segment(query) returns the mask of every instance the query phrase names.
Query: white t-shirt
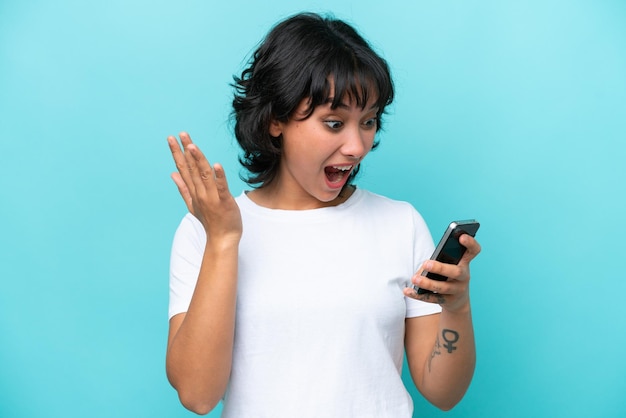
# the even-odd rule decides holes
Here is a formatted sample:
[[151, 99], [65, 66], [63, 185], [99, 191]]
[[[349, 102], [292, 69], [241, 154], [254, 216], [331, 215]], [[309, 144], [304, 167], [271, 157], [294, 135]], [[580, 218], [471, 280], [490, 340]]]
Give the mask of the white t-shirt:
[[[388, 417], [393, 418], [412, 417], [413, 403], [401, 380], [405, 318], [438, 313], [441, 306], [405, 298], [402, 291], [422, 262], [430, 257], [434, 248], [431, 236], [422, 218], [411, 205], [357, 189], [347, 201], [335, 207], [299, 211], [277, 210], [260, 207], [243, 194], [236, 199], [242, 213], [243, 231], [239, 253], [238, 294], [232, 372], [223, 407], [223, 417], [316, 417]], [[177, 230], [172, 249], [170, 280], [170, 317], [188, 309], [200, 267], [206, 239], [203, 227], [196, 218], [188, 213]]]

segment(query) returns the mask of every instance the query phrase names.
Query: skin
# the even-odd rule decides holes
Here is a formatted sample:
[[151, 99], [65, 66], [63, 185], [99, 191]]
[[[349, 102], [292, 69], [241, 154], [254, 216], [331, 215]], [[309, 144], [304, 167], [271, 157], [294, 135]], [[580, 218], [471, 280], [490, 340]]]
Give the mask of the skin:
[[[411, 288], [404, 289], [404, 294], [409, 297], [433, 303], [439, 303], [442, 307], [442, 314], [413, 318], [407, 318], [405, 322], [405, 347], [409, 369], [413, 380], [418, 389], [431, 403], [444, 410], [449, 410], [461, 400], [470, 384], [476, 364], [476, 354], [469, 293], [470, 269], [470, 262], [480, 253], [481, 247], [473, 237], [466, 234], [460, 237], [459, 242], [468, 249], [458, 265], [450, 265], [430, 260], [424, 263], [411, 280], [413, 284], [439, 293], [419, 295]], [[423, 270], [447, 276], [448, 280], [444, 282], [437, 281], [421, 276]]]
[[[308, 106], [308, 101], [302, 101], [291, 120], [286, 123], [275, 121], [270, 125], [270, 134], [275, 137], [282, 135], [283, 151], [277, 177], [270, 184], [249, 193], [249, 197], [256, 203], [269, 208], [298, 210], [311, 209], [340, 204], [351, 195], [353, 189], [349, 188], [342, 194], [340, 186], [330, 187], [326, 182], [325, 168], [331, 166], [356, 166], [372, 148], [376, 131], [376, 119], [377, 109], [371, 100], [364, 109], [344, 103], [334, 110], [329, 103], [317, 107], [309, 118], [301, 120]], [[347, 171], [344, 178], [349, 177]]]
[[[218, 164], [212, 166], [186, 133], [180, 133], [180, 146], [175, 136], [167, 139], [178, 171], [172, 177], [189, 210], [200, 220], [207, 234], [207, 241], [197, 284], [188, 311], [174, 316], [170, 321], [166, 365], [168, 378], [177, 391], [184, 406], [197, 413], [204, 414], [214, 408], [225, 392], [231, 370], [236, 298], [238, 247], [242, 232], [241, 215], [233, 197], [229, 191], [223, 168]], [[283, 153], [277, 177], [269, 184], [248, 193], [249, 198], [261, 206], [278, 209], [300, 210], [339, 205], [353, 193], [353, 187], [343, 188], [328, 182], [324, 169], [329, 166], [346, 165], [357, 166], [371, 149], [376, 131], [376, 108], [369, 102], [363, 110], [347, 100], [338, 109], [331, 109], [329, 104], [317, 107], [309, 118], [299, 121], [308, 103], [303, 100], [292, 119], [286, 123], [275, 121], [270, 124], [270, 135], [283, 137]], [[469, 296], [469, 263], [480, 251], [480, 246], [471, 236], [463, 235], [459, 241], [468, 248], [466, 254], [456, 267], [428, 260], [412, 278], [412, 283], [438, 293], [418, 296], [413, 289], [404, 289], [405, 296], [442, 305], [442, 314], [406, 319], [405, 346], [409, 366], [415, 386], [430, 402], [444, 410], [450, 409], [462, 398], [470, 383], [475, 365], [475, 348]], [[433, 281], [420, 275], [423, 269], [449, 277], [447, 282]]]
[[242, 223], [239, 209], [229, 191], [223, 168], [217, 164], [212, 167], [186, 133], [180, 133], [182, 150], [175, 137], [167, 137], [178, 172], [172, 176], [188, 208], [203, 224], [207, 236], [207, 240], [197, 284], [188, 311], [171, 317], [166, 358], [166, 369], [168, 378], [177, 391], [182, 404], [187, 408], [199, 414], [206, 414], [218, 403], [226, 389], [231, 368], [234, 333], [237, 273], [238, 247], [242, 232]]

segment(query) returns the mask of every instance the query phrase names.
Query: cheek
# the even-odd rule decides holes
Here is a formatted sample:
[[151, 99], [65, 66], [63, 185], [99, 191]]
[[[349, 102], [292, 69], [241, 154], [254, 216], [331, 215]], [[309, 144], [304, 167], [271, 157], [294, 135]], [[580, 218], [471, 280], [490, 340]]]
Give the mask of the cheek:
[[308, 146], [306, 142], [301, 142], [293, 143], [293, 142], [288, 145], [283, 147], [283, 153], [281, 161], [281, 164], [291, 172], [293, 176], [300, 177], [304, 176], [309, 177], [314, 170], [316, 156], [315, 149]]
[[289, 160], [293, 162], [298, 162], [302, 164], [310, 163], [322, 158], [324, 154], [332, 153], [333, 141], [327, 141], [323, 135], [324, 134], [314, 130], [310, 130], [297, 137], [292, 137], [290, 142], [284, 146], [283, 150]]

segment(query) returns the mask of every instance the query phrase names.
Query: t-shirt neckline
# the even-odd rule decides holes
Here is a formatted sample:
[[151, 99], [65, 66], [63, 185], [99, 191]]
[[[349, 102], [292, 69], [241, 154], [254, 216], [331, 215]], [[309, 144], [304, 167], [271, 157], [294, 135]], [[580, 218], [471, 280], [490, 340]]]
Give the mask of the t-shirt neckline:
[[338, 214], [344, 212], [361, 201], [365, 193], [364, 190], [356, 187], [351, 196], [343, 202], [335, 206], [324, 207], [320, 208], [298, 210], [278, 209], [267, 208], [258, 204], [251, 200], [247, 194], [248, 191], [243, 191], [236, 200], [240, 206], [240, 209], [262, 216], [286, 220], [293, 219], [303, 220], [308, 219], [313, 219], [326, 216], [330, 214]]

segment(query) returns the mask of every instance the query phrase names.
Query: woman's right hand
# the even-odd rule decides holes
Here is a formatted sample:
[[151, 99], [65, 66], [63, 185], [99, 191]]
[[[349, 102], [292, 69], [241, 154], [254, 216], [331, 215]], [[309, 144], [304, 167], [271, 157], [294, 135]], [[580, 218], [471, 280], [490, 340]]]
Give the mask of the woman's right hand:
[[214, 242], [219, 239], [240, 241], [242, 231], [242, 222], [239, 208], [229, 190], [224, 169], [220, 164], [216, 164], [212, 167], [201, 151], [192, 141], [187, 133], [183, 132], [179, 134], [182, 147], [174, 136], [169, 136], [167, 140], [178, 171], [173, 173], [172, 177], [188, 209], [203, 225], [208, 239]]

